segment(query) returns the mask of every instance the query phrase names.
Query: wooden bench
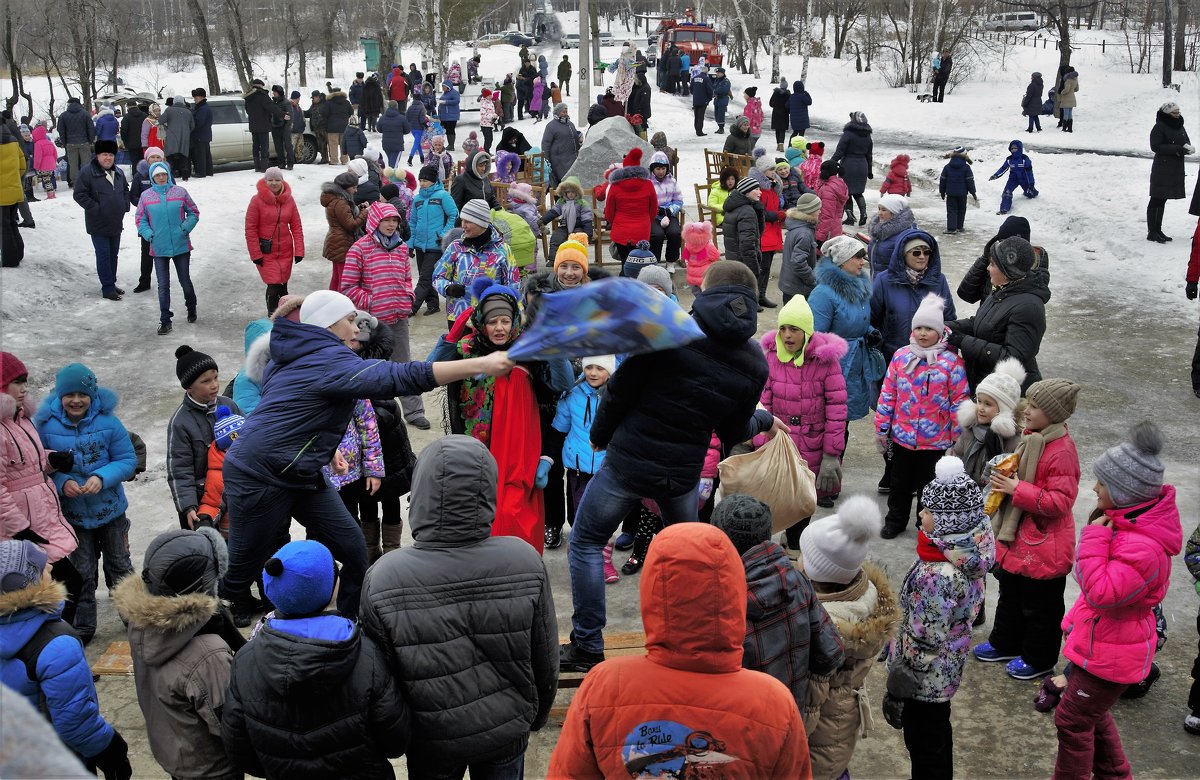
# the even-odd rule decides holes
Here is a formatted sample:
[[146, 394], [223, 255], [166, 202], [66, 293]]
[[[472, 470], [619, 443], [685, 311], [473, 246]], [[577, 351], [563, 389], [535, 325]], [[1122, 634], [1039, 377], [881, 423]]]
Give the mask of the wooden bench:
[[720, 150], [713, 150], [705, 148], [704, 150], [706, 169], [706, 177], [709, 182], [718, 180], [720, 171], [724, 166], [724, 161], [725, 153]]
[[[605, 636], [605, 658], [624, 656], [645, 655], [645, 632], [623, 632], [621, 633], [610, 633]], [[585, 673], [569, 672], [560, 672], [559, 689], [577, 689], [585, 677]], [[559, 644], [566, 644], [570, 641], [569, 637], [562, 637]]]

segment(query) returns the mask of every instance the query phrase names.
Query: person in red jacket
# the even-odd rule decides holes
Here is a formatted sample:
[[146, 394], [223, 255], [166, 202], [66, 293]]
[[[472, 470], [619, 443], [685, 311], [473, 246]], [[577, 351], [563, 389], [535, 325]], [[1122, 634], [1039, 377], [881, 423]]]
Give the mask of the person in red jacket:
[[389, 91], [389, 99], [397, 102], [398, 104], [402, 105], [407, 101], [408, 83], [398, 65], [393, 67], [388, 87]]
[[639, 241], [650, 239], [651, 223], [658, 215], [658, 197], [647, 168], [641, 164], [642, 149], [635, 147], [623, 158], [623, 167], [612, 171], [608, 176], [608, 185], [605, 200], [604, 217], [609, 226], [609, 237], [615, 247], [619, 259], [623, 263]]
[[786, 685], [766, 674], [742, 668], [746, 620], [746, 578], [740, 557], [725, 533], [712, 525], [684, 522], [665, 528], [650, 548], [640, 582], [641, 613], [646, 633], [646, 656], [618, 656], [597, 665], [588, 674], [573, 701], [549, 764], [548, 777], [576, 779], [649, 776], [652, 765], [660, 775], [682, 776], [685, 764], [693, 770], [685, 776], [705, 776], [705, 767], [725, 778], [812, 778], [806, 734], [796, 703]]
[[782, 227], [786, 217], [786, 210], [782, 204], [780, 181], [773, 162], [767, 155], [762, 155], [756, 163], [756, 169], [763, 174], [759, 180], [761, 187], [761, 202], [764, 218], [764, 229], [760, 237], [760, 261], [757, 273], [758, 285], [758, 302], [761, 307], [774, 308], [778, 305], [766, 297], [774, 255], [783, 250], [783, 240]]
[[895, 194], [907, 197], [912, 194], [912, 187], [908, 172], [910, 157], [904, 154], [900, 154], [895, 157], [891, 163], [889, 172], [885, 178], [880, 190], [880, 195]]
[[272, 166], [266, 170], [257, 184], [257, 191], [248, 206], [245, 218], [245, 236], [248, 253], [266, 286], [266, 304], [268, 317], [275, 311], [281, 297], [288, 294], [288, 287], [293, 265], [302, 262], [305, 250], [302, 223], [292, 194], [280, 168]]

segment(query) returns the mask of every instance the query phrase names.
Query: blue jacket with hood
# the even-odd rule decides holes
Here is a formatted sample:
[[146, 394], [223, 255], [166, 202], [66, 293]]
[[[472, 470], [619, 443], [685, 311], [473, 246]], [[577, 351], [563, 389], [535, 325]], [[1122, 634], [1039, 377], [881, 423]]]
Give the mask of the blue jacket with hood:
[[[925, 230], [911, 229], [900, 233], [887, 268], [874, 277], [871, 299], [871, 323], [883, 336], [883, 352], [885, 361], [889, 361], [897, 349], [909, 344], [912, 318], [922, 300], [932, 291], [944, 299], [944, 320], [948, 322], [956, 319], [956, 311], [946, 277], [942, 273], [939, 249], [936, 239]], [[912, 238], [920, 238], [928, 243], [933, 253], [924, 274], [916, 285], [909, 280], [903, 256], [903, 245]]]
[[244, 327], [244, 363], [233, 382], [233, 399], [244, 415], [250, 415], [257, 406], [261, 398], [261, 383], [269, 355], [269, 334], [273, 325], [273, 320], [264, 318], [252, 321]]
[[870, 329], [870, 306], [871, 282], [865, 273], [858, 276], [853, 276], [826, 258], [819, 262], [815, 274], [818, 284], [808, 299], [814, 318], [814, 331], [832, 333], [846, 339], [848, 348], [840, 363], [846, 381], [848, 420], [855, 420], [866, 416], [876, 401], [875, 383], [870, 379], [865, 338]]
[[458, 209], [451, 196], [438, 181], [428, 187], [418, 190], [409, 209], [408, 218], [411, 234], [410, 245], [412, 249], [429, 251], [434, 250], [441, 251], [441, 239], [453, 227], [458, 215]]
[[71, 635], [57, 635], [42, 649], [35, 662], [37, 681], [29, 680], [25, 664], [15, 657], [45, 623], [58, 621], [66, 595], [65, 586], [47, 577], [22, 589], [0, 595], [0, 682], [26, 697], [33, 707], [40, 709], [43, 696], [50, 721], [62, 742], [81, 756], [94, 757], [107, 748], [113, 739], [114, 729], [101, 716], [89, 666], [79, 639]]
[[414, 395], [429, 391], [437, 387], [430, 362], [396, 363], [384, 360], [364, 360], [344, 345], [330, 330], [285, 319], [275, 321], [270, 338], [270, 358], [261, 387], [262, 398], [227, 454], [225, 462], [265, 482], [284, 487], [315, 490], [326, 484], [321, 469], [331, 460], [351, 420], [356, 399]]
[[161, 185], [153, 183], [140, 197], [135, 219], [139, 235], [150, 243], [150, 254], [154, 257], [176, 257], [191, 251], [190, 234], [198, 222], [199, 216], [198, 208], [188, 192], [174, 182], [169, 166], [163, 162], [157, 162], [148, 167], [151, 181], [158, 170], [164, 170], [168, 176], [168, 183]]
[[590, 438], [592, 424], [603, 396], [602, 388], [594, 388], [581, 376], [569, 393], [559, 401], [552, 425], [554, 429], [566, 434], [561, 454], [563, 467], [594, 475], [603, 463], [605, 453], [593, 451]]
[[793, 83], [793, 91], [789, 101], [790, 124], [793, 132], [797, 134], [803, 134], [810, 125], [808, 107], [813, 103], [810, 95], [805, 89], [803, 81], [798, 80]]
[[1014, 138], [1008, 146], [1009, 150], [1016, 146], [1016, 151], [1011, 152], [991, 178], [997, 179], [1007, 171], [1009, 175], [1007, 186], [1034, 187], [1035, 183], [1032, 162], [1028, 156], [1024, 154], [1022, 141]]
[[439, 120], [443, 122], [451, 121], [456, 123], [460, 117], [460, 94], [455, 86], [447, 79], [442, 82], [442, 86], [447, 88], [437, 99], [437, 115]]

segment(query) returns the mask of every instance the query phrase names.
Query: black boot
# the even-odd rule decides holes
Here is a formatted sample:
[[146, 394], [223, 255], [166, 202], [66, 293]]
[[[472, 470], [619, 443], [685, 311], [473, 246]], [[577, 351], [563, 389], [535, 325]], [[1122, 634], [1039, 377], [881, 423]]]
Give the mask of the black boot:
[[853, 206], [848, 203], [844, 211], [844, 218], [842, 224], [849, 225], [855, 224], [856, 219], [854, 213]]
[[1073, 118], [1066, 121], [1065, 131], [1069, 133], [1073, 133]]
[[1163, 235], [1161, 228], [1162, 222], [1166, 208], [1147, 206], [1147, 240], [1159, 243], [1166, 243], [1172, 240], [1170, 237]]

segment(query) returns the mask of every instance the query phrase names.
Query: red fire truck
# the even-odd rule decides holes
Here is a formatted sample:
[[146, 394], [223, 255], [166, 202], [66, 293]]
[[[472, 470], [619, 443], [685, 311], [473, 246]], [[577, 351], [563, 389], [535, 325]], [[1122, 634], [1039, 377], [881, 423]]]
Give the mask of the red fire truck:
[[662, 57], [673, 44], [683, 53], [688, 54], [692, 63], [697, 63], [702, 56], [710, 66], [723, 64], [723, 56], [719, 48], [720, 37], [712, 24], [695, 22], [693, 9], [687, 9], [682, 20], [660, 18], [656, 44], [650, 51], [650, 64], [654, 65], [658, 57]]

